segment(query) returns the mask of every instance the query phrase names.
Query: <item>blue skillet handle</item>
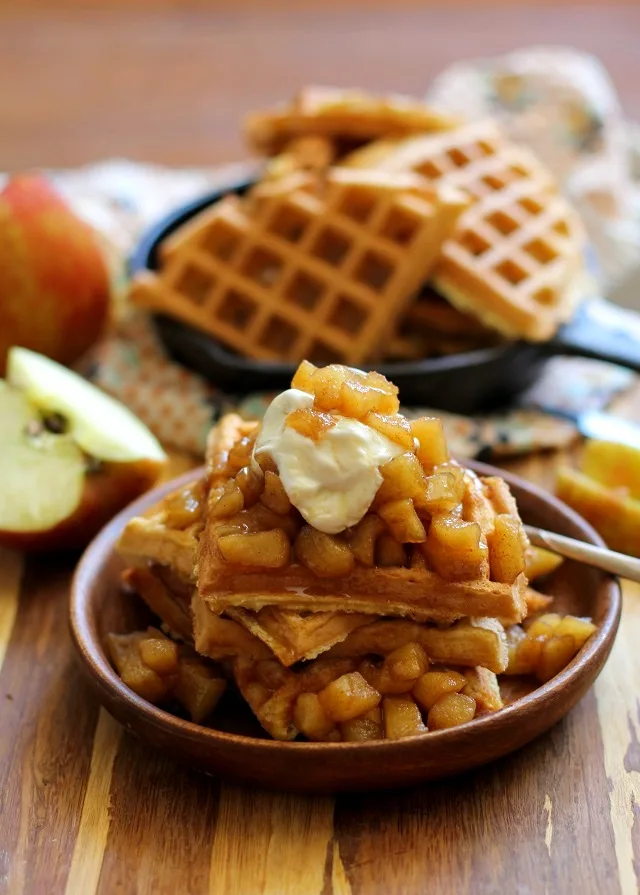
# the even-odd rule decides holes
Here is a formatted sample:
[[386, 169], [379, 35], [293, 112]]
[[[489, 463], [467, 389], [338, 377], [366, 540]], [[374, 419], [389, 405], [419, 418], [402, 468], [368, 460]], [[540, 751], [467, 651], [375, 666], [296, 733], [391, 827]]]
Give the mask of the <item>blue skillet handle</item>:
[[553, 340], [546, 344], [545, 350], [550, 354], [555, 355], [561, 354], [587, 357], [607, 361], [640, 372], [640, 314], [617, 306], [600, 299], [595, 299], [582, 304], [570, 322], [563, 326]]

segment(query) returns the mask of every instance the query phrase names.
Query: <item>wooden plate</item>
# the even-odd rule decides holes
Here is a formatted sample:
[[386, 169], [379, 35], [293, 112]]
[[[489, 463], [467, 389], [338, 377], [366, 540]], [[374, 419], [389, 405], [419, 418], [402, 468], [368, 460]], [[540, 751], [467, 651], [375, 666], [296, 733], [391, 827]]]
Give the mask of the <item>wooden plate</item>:
[[[232, 694], [226, 695], [212, 718], [218, 729], [199, 726], [151, 705], [128, 689], [111, 667], [103, 647], [106, 632], [126, 632], [148, 623], [150, 615], [122, 592], [117, 581], [123, 562], [115, 555], [114, 546], [126, 521], [162, 498], [164, 494], [194, 478], [199, 472], [189, 473], [145, 495], [111, 521], [87, 549], [77, 569], [72, 586], [70, 612], [71, 631], [82, 665], [100, 701], [127, 729], [154, 746], [205, 772], [233, 777], [260, 786], [296, 791], [327, 792], [398, 787], [451, 775], [494, 760], [522, 746], [551, 727], [571, 709], [593, 683], [609, 655], [620, 619], [621, 599], [616, 579], [585, 566], [565, 561], [544, 590], [555, 595], [558, 611], [591, 616], [599, 628], [570, 664], [558, 676], [531, 692], [531, 684], [514, 678], [506, 683], [504, 697], [511, 703], [495, 714], [487, 715], [462, 726], [402, 740], [365, 743], [282, 743], [266, 738], [246, 706]], [[516, 477], [477, 463], [467, 464], [481, 474], [502, 474], [512, 488], [526, 522], [599, 545], [603, 542], [589, 524], [552, 496]]]

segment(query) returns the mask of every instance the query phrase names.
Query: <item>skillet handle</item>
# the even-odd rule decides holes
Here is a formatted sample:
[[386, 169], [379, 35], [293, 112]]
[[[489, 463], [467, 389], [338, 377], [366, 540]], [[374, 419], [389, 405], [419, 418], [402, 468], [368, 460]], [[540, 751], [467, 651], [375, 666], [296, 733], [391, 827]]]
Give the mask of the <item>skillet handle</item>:
[[580, 307], [571, 321], [561, 328], [554, 340], [546, 344], [546, 350], [553, 355], [561, 354], [588, 357], [607, 361], [640, 372], [640, 314], [599, 299], [586, 302]]

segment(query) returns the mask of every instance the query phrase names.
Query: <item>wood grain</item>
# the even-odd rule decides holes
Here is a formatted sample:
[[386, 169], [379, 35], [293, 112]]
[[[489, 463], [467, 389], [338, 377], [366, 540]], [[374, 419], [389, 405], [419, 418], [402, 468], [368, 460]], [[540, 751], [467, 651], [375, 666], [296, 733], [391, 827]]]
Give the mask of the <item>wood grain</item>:
[[119, 747], [123, 728], [101, 708], [93, 743], [90, 771], [86, 786], [81, 816], [65, 890], [66, 895], [82, 892], [92, 893], [96, 891], [100, 875], [109, 828], [109, 801], [111, 788], [113, 764]]
[[637, 647], [640, 636], [640, 585], [628, 582], [624, 590], [623, 623], [609, 661], [606, 681], [599, 680], [594, 687], [598, 719], [603, 739], [604, 765], [610, 788], [609, 812], [622, 895], [632, 895], [640, 890], [640, 838], [638, 831], [640, 800], [640, 704], [638, 700], [638, 683], [640, 679], [640, 658]]
[[519, 46], [539, 44], [572, 45], [603, 58], [629, 114], [640, 120], [640, 92], [636, 89], [638, 68], [637, 35], [640, 30], [640, 8], [636, 3], [554, 4], [553, 12], [537, 3], [484, 4], [462, 9], [456, 4], [377, 4], [371, 9], [361, 3], [290, 3], [257, 5], [250, 11], [232, 5], [163, 9], [82, 4], [84, 8], [23, 10], [21, 4], [11, 3], [0, 10], [0, 83], [11, 87], [0, 91], [0, 169], [80, 164], [110, 156], [179, 164], [210, 165], [239, 158], [244, 151], [240, 134], [240, 120], [246, 111], [279, 101], [305, 83], [350, 85], [423, 94], [431, 80], [446, 66], [461, 58], [502, 53]]
[[222, 786], [218, 817], [212, 853], [209, 892], [260, 892], [266, 895], [298, 895], [301, 891], [313, 895], [322, 895], [327, 851], [333, 835], [333, 799], [328, 797], [306, 798], [283, 794], [260, 792], [251, 794], [251, 812], [246, 811], [248, 791], [237, 787]]

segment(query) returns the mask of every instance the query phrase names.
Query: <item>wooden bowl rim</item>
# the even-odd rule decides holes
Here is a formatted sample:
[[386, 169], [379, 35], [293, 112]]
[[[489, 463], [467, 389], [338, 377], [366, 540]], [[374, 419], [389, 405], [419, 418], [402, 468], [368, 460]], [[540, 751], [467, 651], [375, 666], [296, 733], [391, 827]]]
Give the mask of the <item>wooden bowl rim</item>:
[[[89, 602], [88, 598], [97, 569], [102, 574], [105, 563], [112, 554], [121, 529], [129, 518], [144, 511], [170, 491], [185, 485], [204, 472], [201, 466], [151, 490], [124, 509], [94, 538], [80, 559], [71, 584], [69, 621], [73, 641], [84, 669], [110, 701], [127, 703], [134, 712], [144, 717], [145, 723], [179, 739], [208, 743], [213, 751], [217, 744], [299, 755], [302, 750], [326, 761], [332, 756], [360, 750], [384, 754], [393, 748], [395, 757], [405, 751], [413, 753], [419, 744], [458, 742], [471, 736], [494, 736], [507, 729], [516, 718], [523, 722], [542, 708], [542, 704], [560, 696], [566, 685], [605, 661], [612, 646], [621, 616], [621, 593], [618, 579], [611, 576], [601, 582], [608, 591], [608, 609], [597, 630], [563, 671], [549, 681], [495, 713], [484, 715], [459, 727], [422, 734], [405, 739], [331, 743], [277, 741], [221, 731], [184, 720], [155, 706], [138, 696], [125, 685], [110, 664], [98, 638], [92, 636], [92, 627], [87, 612]], [[547, 504], [579, 529], [585, 541], [600, 546], [606, 546], [600, 536], [587, 521], [556, 497], [516, 475], [476, 461], [465, 460], [463, 464], [483, 475], [500, 475], [512, 486]]]

